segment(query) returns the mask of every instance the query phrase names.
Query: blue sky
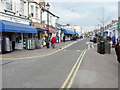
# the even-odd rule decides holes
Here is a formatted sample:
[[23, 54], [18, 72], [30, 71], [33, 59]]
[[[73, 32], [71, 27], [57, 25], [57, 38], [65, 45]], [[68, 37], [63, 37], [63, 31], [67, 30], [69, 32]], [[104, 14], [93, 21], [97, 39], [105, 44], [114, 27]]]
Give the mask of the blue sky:
[[118, 1], [120, 0], [83, 0], [85, 1], [81, 0], [45, 0], [45, 1], [50, 3], [50, 11], [54, 13], [56, 15], [60, 17], [60, 21], [58, 21], [62, 24], [65, 24], [70, 23], [71, 25], [88, 26], [96, 26], [100, 23], [98, 19], [101, 15], [100, 16], [100, 12], [101, 14], [100, 9], [103, 5], [106, 11], [106, 15], [104, 16], [109, 17], [108, 22], [105, 24], [110, 23], [111, 20], [116, 20], [118, 17]]

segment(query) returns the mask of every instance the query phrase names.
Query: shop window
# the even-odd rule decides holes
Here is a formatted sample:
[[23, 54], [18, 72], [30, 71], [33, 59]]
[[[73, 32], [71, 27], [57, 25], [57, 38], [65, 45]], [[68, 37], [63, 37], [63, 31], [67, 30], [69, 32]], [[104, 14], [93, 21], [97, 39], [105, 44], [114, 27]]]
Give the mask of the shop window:
[[7, 0], [6, 3], [6, 9], [8, 10], [12, 10], [12, 0]]
[[38, 7], [36, 7], [36, 18], [38, 18]]
[[21, 3], [20, 7], [20, 11], [23, 16], [24, 14], [24, 2], [22, 0], [21, 2], [20, 5]]
[[33, 15], [34, 12], [34, 7], [35, 6], [31, 5], [31, 15], [33, 18], [34, 14]]

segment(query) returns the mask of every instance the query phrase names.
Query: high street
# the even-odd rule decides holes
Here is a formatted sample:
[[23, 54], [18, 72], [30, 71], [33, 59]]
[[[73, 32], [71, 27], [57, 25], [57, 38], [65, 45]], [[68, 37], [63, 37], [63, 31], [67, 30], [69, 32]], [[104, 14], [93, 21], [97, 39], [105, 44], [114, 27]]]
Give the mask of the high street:
[[118, 88], [118, 62], [117, 64], [115, 53], [113, 48], [112, 50], [112, 54], [110, 55], [101, 55], [97, 53], [96, 49], [88, 49], [88, 45], [86, 43], [90, 41], [88, 39], [84, 39], [76, 42], [71, 42], [74, 44], [69, 45], [69, 47], [58, 50], [57, 48], [54, 52], [54, 53], [47, 55], [42, 56], [44, 57], [38, 57], [30, 56], [34, 58], [29, 58], [29, 59], [25, 57], [21, 59], [15, 60], [14, 58], [13, 62], [6, 64], [2, 65], [2, 87], [5, 88]]

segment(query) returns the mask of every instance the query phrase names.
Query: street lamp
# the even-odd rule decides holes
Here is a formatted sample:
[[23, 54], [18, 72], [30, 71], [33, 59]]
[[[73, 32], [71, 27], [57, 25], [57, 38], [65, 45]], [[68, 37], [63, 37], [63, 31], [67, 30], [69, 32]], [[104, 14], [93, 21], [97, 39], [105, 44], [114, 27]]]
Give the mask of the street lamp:
[[48, 2], [46, 6], [47, 10], [47, 23], [48, 27], [47, 25], [48, 33], [48, 39], [49, 37], [49, 11], [48, 13], [50, 6]]
[[49, 10], [50, 6], [48, 2], [46, 6], [47, 10], [47, 23], [48, 35], [47, 42], [46, 45], [47, 43], [47, 48], [49, 48]]

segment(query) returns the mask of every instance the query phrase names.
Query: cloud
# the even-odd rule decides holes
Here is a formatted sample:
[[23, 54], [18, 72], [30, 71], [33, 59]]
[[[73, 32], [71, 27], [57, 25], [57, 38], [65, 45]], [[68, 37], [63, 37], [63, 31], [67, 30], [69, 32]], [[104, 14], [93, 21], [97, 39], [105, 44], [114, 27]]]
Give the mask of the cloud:
[[76, 12], [73, 10], [66, 9], [61, 7], [58, 7], [51, 5], [51, 11], [55, 11], [53, 12], [60, 17], [60, 22], [65, 24], [68, 23], [75, 23], [85, 19], [87, 16], [88, 18], [88, 16], [90, 12], [88, 11], [87, 11], [80, 13]]

